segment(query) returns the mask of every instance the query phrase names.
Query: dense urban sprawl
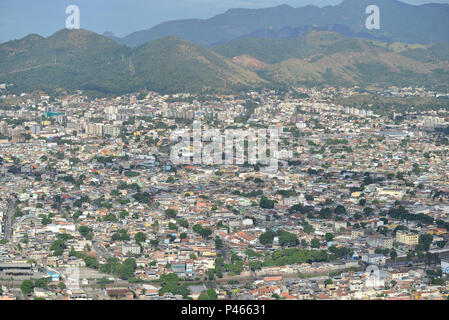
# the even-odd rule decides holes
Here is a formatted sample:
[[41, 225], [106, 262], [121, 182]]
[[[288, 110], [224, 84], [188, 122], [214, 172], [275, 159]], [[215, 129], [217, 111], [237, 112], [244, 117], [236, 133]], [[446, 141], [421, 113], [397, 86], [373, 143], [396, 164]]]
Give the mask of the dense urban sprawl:
[[[256, 91], [238, 95], [188, 94], [161, 95], [154, 92], [137, 93], [113, 98], [90, 98], [83, 93], [50, 95], [39, 93], [1, 96], [6, 101], [14, 101], [0, 109], [0, 222], [0, 300], [15, 299], [300, 299], [385, 299], [389, 300], [446, 299], [449, 293], [449, 218], [448, 110], [429, 110], [394, 114], [379, 114], [368, 108], [357, 108], [333, 103], [338, 98], [360, 94], [360, 88], [297, 89], [288, 92]], [[194, 120], [200, 120], [203, 127], [218, 130], [281, 127], [278, 152], [279, 164], [276, 172], [267, 172], [258, 164], [229, 165], [175, 164], [170, 160], [170, 133], [179, 128], [191, 129]], [[449, 98], [420, 88], [393, 88], [369, 94], [381, 96]]]

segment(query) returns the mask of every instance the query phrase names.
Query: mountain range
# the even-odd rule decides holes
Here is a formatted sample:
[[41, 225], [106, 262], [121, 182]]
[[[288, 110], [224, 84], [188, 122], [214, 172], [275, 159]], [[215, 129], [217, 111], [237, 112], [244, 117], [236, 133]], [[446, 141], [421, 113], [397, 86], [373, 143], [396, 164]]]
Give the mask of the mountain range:
[[30, 35], [22, 39], [0, 44], [0, 82], [13, 83], [17, 90], [27, 91], [34, 90], [78, 89], [100, 94], [121, 94], [145, 89], [161, 92], [197, 92], [209, 89], [232, 90], [266, 87], [286, 87], [294, 85], [322, 86], [327, 85], [363, 86], [420, 85], [443, 89], [449, 87], [449, 45], [443, 42], [426, 45], [417, 44], [391, 43], [381, 41], [346, 37], [338, 33], [327, 31], [311, 31], [297, 38], [277, 39], [244, 38], [207, 48], [176, 37], [164, 37], [134, 48], [129, 48], [108, 38], [86, 30], [68, 30], [64, 29], [47, 38], [36, 35]]
[[[349, 86], [358, 85], [364, 86], [373, 85], [383, 87], [394, 85], [420, 85], [438, 88], [448, 87], [449, 83], [448, 65], [449, 57], [449, 45], [444, 43], [437, 43], [429, 45], [396, 43], [389, 43], [380, 41], [345, 37], [337, 33], [325, 31], [312, 31], [298, 38], [286, 39], [263, 39], [245, 38], [212, 47], [216, 52], [235, 61], [239, 61], [239, 57], [246, 57], [246, 67], [257, 71], [260, 76], [273, 82], [289, 85], [338, 85]], [[251, 56], [253, 63], [248, 62]]]
[[[395, 0], [345, 0], [338, 5], [319, 8], [312, 5], [296, 8], [287, 5], [283, 5], [272, 8], [254, 9], [231, 9], [224, 13], [208, 19], [189, 19], [164, 22], [149, 29], [132, 33], [122, 38], [113, 37], [114, 40], [131, 47], [140, 45], [165, 36], [177, 36], [193, 43], [205, 46], [210, 46], [223, 43], [243, 37], [265, 37], [266, 30], [274, 30], [272, 37], [278, 33], [280, 37], [285, 37], [285, 28], [327, 28], [331, 31], [337, 31], [341, 28], [347, 35], [352, 34], [359, 36], [388, 40], [392, 42], [419, 43], [426, 44], [439, 41], [449, 43], [449, 4], [426, 4], [418, 6], [408, 4]], [[378, 6], [380, 11], [380, 30], [367, 30], [364, 22], [368, 16], [365, 11], [368, 6], [373, 4]], [[293, 33], [291, 37], [297, 37], [298, 33]]]
[[232, 91], [263, 87], [284, 88], [297, 85], [316, 86], [338, 85], [345, 86], [424, 86], [446, 91], [449, 87], [449, 5], [434, 4], [413, 6], [394, 0], [375, 0], [381, 11], [381, 30], [368, 30], [364, 29], [364, 8], [371, 0], [345, 0], [339, 5], [320, 8], [313, 6], [294, 8], [284, 5], [275, 8], [257, 9], [234, 9], [208, 20], [184, 20], [168, 22], [151, 29], [120, 39], [109, 33], [101, 35], [85, 30], [61, 30], [47, 38], [32, 34], [20, 39], [0, 44], [0, 83], [9, 83], [12, 91], [20, 92], [38, 90], [82, 90], [95, 95], [115, 95], [144, 90], [151, 90], [163, 93], [176, 92]]

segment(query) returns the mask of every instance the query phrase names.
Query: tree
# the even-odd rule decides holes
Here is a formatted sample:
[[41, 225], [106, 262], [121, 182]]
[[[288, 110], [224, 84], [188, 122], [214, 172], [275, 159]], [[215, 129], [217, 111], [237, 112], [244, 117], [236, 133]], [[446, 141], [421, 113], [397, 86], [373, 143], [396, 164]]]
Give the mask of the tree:
[[120, 269], [120, 278], [124, 280], [127, 280], [133, 277], [134, 273], [134, 269], [133, 269], [132, 265], [123, 263]]
[[177, 225], [171, 222], [169, 222], [168, 226], [169, 230], [176, 230], [174, 231], [178, 230], [178, 227], [176, 226]]
[[200, 233], [203, 238], [206, 239], [212, 234], [212, 230], [209, 228], [202, 228], [202, 231]]
[[273, 200], [269, 200], [266, 196], [262, 196], [259, 203], [260, 207], [266, 209], [273, 209], [274, 207], [275, 201]]
[[177, 224], [178, 224], [182, 227], [187, 228], [189, 225], [188, 221], [183, 219], [177, 219]]
[[86, 226], [80, 226], [78, 230], [82, 236], [87, 237], [87, 236], [92, 230], [92, 229]]
[[314, 232], [315, 230], [309, 223], [305, 222], [303, 226], [303, 229], [305, 233], [309, 234]]
[[52, 223], [52, 219], [51, 219], [47, 217], [43, 217], [41, 220], [41, 224], [43, 225], [47, 225]]
[[429, 234], [421, 234], [419, 238], [419, 245], [420, 243], [423, 247], [425, 251], [428, 251], [433, 240], [433, 235]]
[[206, 291], [202, 291], [199, 296], [198, 299], [199, 300], [217, 300], [217, 296], [218, 297], [214, 289], [211, 288]]
[[363, 214], [366, 216], [369, 216], [373, 214], [374, 210], [374, 209], [369, 207], [365, 207], [363, 210]]
[[437, 241], [437, 246], [440, 248], [444, 248], [447, 242], [446, 240], [441, 240], [443, 241]]
[[334, 212], [337, 214], [346, 214], [346, 210], [344, 206], [340, 205], [339, 205], [335, 208]]
[[311, 247], [314, 248], [319, 248], [320, 244], [320, 242], [317, 238], [313, 238], [311, 241]]
[[250, 261], [248, 264], [249, 268], [253, 271], [260, 269], [261, 269], [262, 265], [262, 262], [258, 261]]
[[216, 237], [215, 242], [216, 249], [221, 249], [223, 246], [223, 241], [218, 237]]
[[127, 258], [123, 263], [123, 264], [131, 266], [134, 271], [137, 268], [137, 264], [135, 259], [133, 258]]
[[199, 234], [205, 239], [209, 237], [212, 233], [212, 230], [209, 228], [204, 228], [200, 225], [202, 224], [196, 224], [198, 225], [194, 225], [192, 229], [193, 229], [193, 231]]
[[115, 233], [111, 236], [111, 240], [112, 242], [121, 240], [122, 241], [128, 241], [130, 240], [130, 236], [129, 235], [125, 229], [120, 229], [119, 231]]
[[332, 241], [334, 237], [333, 233], [326, 233], [325, 236], [327, 242], [328, 242]]
[[184, 299], [188, 299], [187, 298], [190, 293], [190, 291], [188, 288], [185, 284], [181, 286], [178, 284], [179, 280], [179, 278], [176, 274], [172, 273], [168, 274], [161, 275], [161, 276], [159, 280], [161, 283], [161, 289], [159, 290], [159, 294], [162, 295], [167, 292], [169, 292], [173, 294], [177, 294], [182, 295]]
[[278, 236], [279, 242], [281, 246], [295, 246], [299, 244], [299, 240], [298, 240], [297, 236], [289, 232], [282, 230], [280, 230], [277, 234]]
[[303, 205], [299, 203], [300, 204], [296, 204], [290, 207], [288, 211], [290, 211], [288, 212], [292, 214], [295, 213], [304, 213], [305, 211]]
[[121, 237], [119, 233], [114, 233], [111, 237], [111, 242], [119, 241]]
[[98, 269], [99, 267], [99, 263], [97, 259], [98, 258], [92, 257], [85, 257], [84, 260], [86, 264], [86, 267], [94, 269]]
[[128, 215], [129, 217], [129, 213], [125, 210], [121, 210], [121, 212], [119, 214], [120, 219], [125, 219]]
[[392, 259], [395, 261], [397, 257], [398, 256], [396, 251], [395, 250], [391, 250], [390, 253], [391, 260]]
[[221, 278], [223, 277], [222, 266], [220, 265], [216, 265], [215, 268], [215, 272], [217, 276], [217, 277]]
[[263, 233], [259, 236], [259, 240], [261, 244], [266, 245], [272, 244], [275, 236], [275, 233], [271, 230], [264, 233]]
[[138, 243], [145, 242], [146, 240], [146, 236], [143, 232], [139, 232], [137, 233], [136, 233], [135, 237], [135, 241]]
[[323, 208], [319, 211], [318, 215], [319, 213], [319, 218], [322, 219], [331, 219], [332, 217], [332, 213], [330, 208]]
[[48, 279], [42, 278], [38, 279], [34, 282], [34, 287], [43, 288], [41, 289], [46, 289], [48, 288], [47, 283], [48, 285]]
[[58, 239], [53, 242], [50, 248], [53, 252], [53, 255], [56, 256], [60, 256], [62, 255], [64, 250], [66, 247], [66, 246], [63, 239]]
[[34, 284], [32, 280], [24, 280], [21, 285], [21, 290], [24, 296], [27, 296], [33, 292], [34, 288]]
[[229, 265], [225, 265], [225, 268], [226, 266], [228, 270], [234, 274], [238, 275], [239, 274], [243, 271], [243, 261], [239, 260], [240, 261], [236, 261], [236, 262]]
[[207, 274], [208, 280], [210, 280], [211, 281], [215, 279], [215, 268], [213, 269], [208, 269]]
[[168, 209], [164, 211], [166, 212], [165, 213], [167, 217], [171, 218], [175, 218], [177, 214], [177, 211], [173, 209]]

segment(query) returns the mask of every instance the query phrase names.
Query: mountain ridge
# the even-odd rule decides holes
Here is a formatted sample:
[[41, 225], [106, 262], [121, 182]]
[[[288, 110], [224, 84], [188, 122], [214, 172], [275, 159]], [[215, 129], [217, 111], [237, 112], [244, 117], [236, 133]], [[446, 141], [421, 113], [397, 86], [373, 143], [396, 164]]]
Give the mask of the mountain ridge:
[[288, 5], [282, 5], [270, 8], [252, 9], [230, 9], [223, 13], [207, 19], [189, 19], [168, 21], [157, 25], [149, 29], [137, 31], [117, 40], [121, 43], [133, 47], [153, 40], [163, 36], [171, 35], [180, 37], [194, 43], [206, 46], [227, 42], [246, 36], [260, 29], [271, 27], [275, 28], [315, 26], [322, 27], [339, 24], [345, 26], [354, 33], [366, 33], [370, 35], [407, 43], [429, 43], [433, 41], [443, 41], [449, 44], [449, 4], [435, 4], [413, 5], [394, 0], [379, 0], [375, 2], [380, 7], [381, 25], [380, 30], [366, 30], [365, 25], [365, 8], [373, 3], [369, 0], [346, 0], [338, 5], [329, 5], [321, 8], [313, 5], [294, 8]]
[[396, 86], [425, 86], [447, 90], [449, 86], [449, 44], [441, 42], [430, 45], [395, 43], [347, 37], [335, 32], [313, 30], [297, 38], [269, 39], [243, 38], [209, 48], [172, 36], [163, 37], [137, 47], [129, 48], [103, 36], [86, 30], [61, 30], [47, 38], [34, 35], [0, 45], [0, 83], [14, 83], [18, 93], [35, 90], [83, 90], [101, 95], [117, 95], [147, 89], [163, 93], [184, 92], [200, 92], [206, 90], [233, 92], [241, 90], [263, 88], [285, 88], [298, 85], [315, 86], [368, 86], [375, 85], [383, 87]]
[[15, 83], [22, 88], [45, 89], [61, 87], [67, 89], [79, 89], [104, 93], [119, 94], [152, 86], [155, 91], [167, 92], [172, 91], [198, 91], [206, 87], [214, 88], [255, 86], [268, 83], [251, 71], [242, 68], [228, 59], [213, 51], [174, 37], [165, 37], [132, 49], [98, 34], [84, 30], [61, 30], [47, 38], [29, 37], [5, 43], [0, 45], [0, 82]]
[[347, 86], [376, 84], [381, 86], [414, 84], [438, 86], [440, 82], [448, 84], [449, 79], [448, 75], [449, 45], [445, 43], [429, 45], [410, 45], [399, 43], [390, 44], [385, 42], [355, 38], [347, 38], [337, 33], [326, 31], [312, 31], [298, 38], [288, 39], [262, 39], [246, 38], [211, 47], [221, 54], [231, 59], [243, 56], [248, 56], [266, 64], [266, 68], [260, 68], [256, 71], [265, 79], [287, 85], [343, 85]]

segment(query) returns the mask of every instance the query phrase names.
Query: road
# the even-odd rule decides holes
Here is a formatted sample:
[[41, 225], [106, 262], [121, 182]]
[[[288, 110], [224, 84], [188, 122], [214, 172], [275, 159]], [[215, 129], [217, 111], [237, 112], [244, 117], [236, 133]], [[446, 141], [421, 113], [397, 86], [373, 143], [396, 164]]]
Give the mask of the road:
[[92, 243], [92, 246], [96, 253], [101, 257], [108, 259], [110, 256], [109, 252], [106, 251], [98, 242], [94, 240]]
[[[180, 284], [191, 284], [192, 282], [215, 283], [215, 284], [222, 283], [227, 283], [230, 281], [236, 281], [240, 283], [244, 283], [248, 281], [254, 281], [263, 279], [264, 277], [281, 276], [284, 280], [291, 279], [300, 279], [300, 275], [298, 273], [280, 274], [263, 274], [257, 275], [252, 273], [248, 275], [225, 276], [221, 278], [217, 278], [211, 281], [206, 281], [202, 280], [196, 281], [180, 281]], [[310, 279], [318, 278], [322, 277], [329, 278], [329, 272], [307, 272], [302, 274]], [[336, 272], [343, 272], [348, 269], [340, 269], [338, 270], [333, 270]], [[362, 271], [362, 268], [358, 267], [359, 271]]]
[[6, 212], [4, 226], [5, 237], [9, 242], [12, 238], [14, 216], [14, 215], [16, 207], [15, 198], [13, 197], [9, 199], [8, 204], [8, 208]]
[[228, 252], [232, 252], [232, 248], [228, 245], [225, 243], [223, 243], [223, 245], [222, 249], [217, 250], [218, 253], [221, 254], [225, 263], [228, 263], [227, 256], [228, 258]]

